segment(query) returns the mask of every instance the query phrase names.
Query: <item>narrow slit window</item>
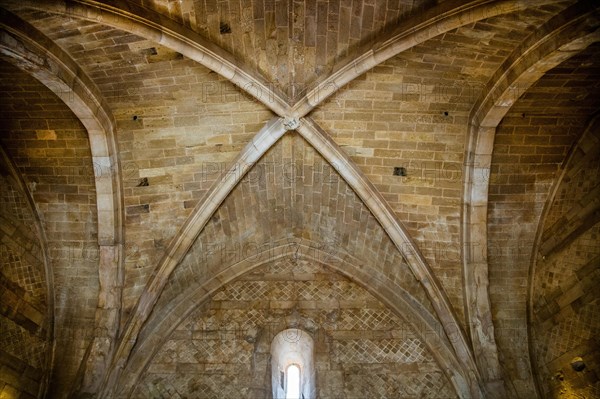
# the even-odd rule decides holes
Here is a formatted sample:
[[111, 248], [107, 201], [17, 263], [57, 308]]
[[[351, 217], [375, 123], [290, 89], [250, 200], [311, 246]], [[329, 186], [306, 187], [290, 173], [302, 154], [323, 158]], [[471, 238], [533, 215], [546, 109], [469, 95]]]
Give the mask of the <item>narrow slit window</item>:
[[286, 377], [287, 381], [286, 382], [286, 399], [300, 399], [300, 368], [296, 365], [291, 365], [287, 368]]

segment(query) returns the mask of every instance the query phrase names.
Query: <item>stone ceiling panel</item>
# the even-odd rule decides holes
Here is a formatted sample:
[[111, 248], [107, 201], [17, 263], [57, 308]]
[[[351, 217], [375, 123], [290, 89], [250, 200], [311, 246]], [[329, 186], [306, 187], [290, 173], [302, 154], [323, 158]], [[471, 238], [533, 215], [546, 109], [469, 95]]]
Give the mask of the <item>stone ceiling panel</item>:
[[294, 133], [283, 137], [261, 160], [238, 185], [211, 219], [184, 260], [173, 273], [158, 303], [166, 304], [190, 287], [232, 264], [244, 261], [260, 262], [306, 240], [315, 249], [327, 257], [324, 262], [336, 262], [342, 267], [345, 254], [377, 269], [384, 275], [401, 286], [433, 312], [425, 293], [410, 271], [406, 263], [387, 235], [366, 207], [337, 173], [334, 168], [325, 161], [301, 138]]
[[317, 80], [331, 73], [333, 66], [341, 59], [358, 55], [357, 51], [372, 42], [376, 36], [417, 12], [421, 12], [432, 4], [428, 0], [406, 1], [402, 0], [382, 1], [337, 0], [331, 1], [254, 0], [249, 2], [198, 0], [194, 2], [195, 30], [227, 50], [244, 63], [263, 74], [271, 84], [292, 99], [298, 99]]
[[600, 99], [598, 95], [600, 91], [600, 43], [597, 42], [548, 72], [522, 96], [512, 109], [511, 112], [540, 116], [561, 117], [568, 116], [581, 117], [588, 117], [600, 109]]
[[117, 122], [117, 135], [124, 191], [126, 249], [125, 272], [125, 308], [133, 306], [146, 282], [148, 276], [163, 255], [165, 249], [198, 201], [234, 158], [271, 116], [270, 112], [222, 77], [178, 53], [152, 42], [120, 30], [90, 22], [38, 12], [27, 12], [26, 16], [34, 25], [64, 48], [81, 66], [96, 84], [105, 98]]
[[[461, 250], [460, 245], [460, 213], [464, 148], [470, 110], [490, 77], [522, 39], [544, 23], [566, 4], [542, 7], [491, 18], [453, 30], [406, 51], [378, 66], [343, 88], [313, 112], [313, 116], [346, 151], [381, 192], [414, 237], [445, 289], [457, 314], [463, 315]], [[407, 176], [394, 176], [394, 168], [404, 168]]]

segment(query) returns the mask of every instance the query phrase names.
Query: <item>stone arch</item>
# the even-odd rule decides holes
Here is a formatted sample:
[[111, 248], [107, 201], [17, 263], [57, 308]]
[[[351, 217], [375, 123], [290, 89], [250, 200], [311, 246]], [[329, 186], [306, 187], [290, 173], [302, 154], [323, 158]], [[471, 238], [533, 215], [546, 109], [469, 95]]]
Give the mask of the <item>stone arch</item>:
[[94, 84], [70, 57], [48, 38], [32, 26], [6, 11], [2, 15], [2, 54], [13, 64], [33, 76], [57, 95], [73, 112], [87, 129], [89, 136], [98, 196], [99, 232], [100, 245], [113, 245], [121, 240], [120, 183], [116, 143], [114, 139], [115, 127], [114, 119], [108, 107], [103, 100]]
[[290, 368], [295, 367], [298, 373], [298, 394], [305, 398], [311, 398], [316, 397], [316, 387], [314, 363], [314, 340], [308, 332], [297, 328], [288, 328], [278, 333], [271, 342], [271, 375], [273, 398], [287, 398], [291, 389], [290, 384]]
[[104, 353], [110, 351], [111, 341], [116, 337], [120, 315], [120, 301], [123, 269], [121, 252], [123, 236], [123, 213], [121, 180], [117, 146], [115, 138], [115, 122], [112, 114], [95, 85], [80, 67], [57, 45], [32, 26], [7, 11], [3, 10], [1, 19], [0, 50], [4, 58], [42, 83], [62, 100], [81, 122], [87, 131], [91, 149], [97, 199], [99, 259], [99, 276], [102, 289], [99, 293], [100, 307], [97, 312], [96, 320], [107, 332], [109, 339], [96, 337], [102, 344], [94, 345], [100, 354], [94, 352], [90, 356], [90, 362], [100, 361], [95, 356], [104, 357]]
[[488, 293], [487, 230], [488, 189], [492, 154], [497, 126], [519, 97], [549, 70], [600, 39], [597, 19], [598, 7], [587, 2], [578, 2], [559, 16], [553, 18], [516, 48], [494, 75], [471, 111], [468, 143], [465, 158], [462, 222], [462, 237], [465, 292], [465, 307], [470, 321], [470, 334], [476, 359], [479, 365], [487, 365], [482, 371], [492, 393], [500, 384], [500, 367], [491, 317], [491, 307]]
[[[395, 244], [399, 254], [407, 260], [413, 274], [428, 295], [442, 326], [462, 364], [462, 368], [470, 371], [463, 373], [469, 376], [469, 389], [474, 397], [480, 396], [477, 372], [472, 362], [472, 357], [456, 318], [450, 309], [445, 296], [416, 247], [381, 197], [360, 172], [338, 148], [312, 125], [308, 126], [309, 119], [297, 126], [299, 131], [312, 147], [318, 150], [329, 164], [334, 166], [342, 178], [357, 194]], [[163, 260], [148, 289], [140, 299], [136, 313], [129, 323], [112, 367], [107, 386], [114, 385], [122, 369], [135, 341], [131, 337], [142, 338], [141, 331], [153, 311], [156, 302], [175, 267], [179, 264], [204, 226], [217, 208], [256, 160], [280, 138], [284, 131], [283, 127], [293, 127], [298, 124], [274, 119], [259, 133], [253, 142], [238, 157], [229, 172], [225, 173], [221, 183], [216, 183], [184, 227], [180, 230], [180, 234], [170, 247], [169, 253]], [[380, 286], [374, 281], [375, 286]]]
[[[454, 330], [455, 334], [449, 339], [439, 322], [400, 286], [391, 282], [384, 276], [364, 269], [357, 260], [345, 255], [343, 259], [335, 257], [339, 261], [328, 264], [322, 263], [322, 259], [333, 259], [332, 254], [312, 248], [308, 241], [295, 246], [284, 245], [275, 257], [264, 256], [261, 262], [242, 261], [236, 264], [211, 278], [203, 284], [196, 286], [182, 294], [176, 301], [172, 301], [166, 317], [156, 317], [147, 323], [152, 328], [141, 335], [120, 378], [113, 387], [116, 394], [126, 396], [130, 395], [141, 375], [163, 342], [180, 323], [195, 309], [223, 287], [239, 278], [272, 261], [288, 258], [295, 258], [299, 248], [303, 254], [300, 258], [322, 265], [350, 279], [386, 305], [392, 312], [406, 320], [414, 329], [429, 349], [453, 386], [460, 398], [471, 398], [469, 378], [455, 353], [450, 342], [459, 332], [458, 325]], [[283, 322], [276, 331], [294, 326]], [[300, 323], [300, 327], [305, 329], [311, 326]]]

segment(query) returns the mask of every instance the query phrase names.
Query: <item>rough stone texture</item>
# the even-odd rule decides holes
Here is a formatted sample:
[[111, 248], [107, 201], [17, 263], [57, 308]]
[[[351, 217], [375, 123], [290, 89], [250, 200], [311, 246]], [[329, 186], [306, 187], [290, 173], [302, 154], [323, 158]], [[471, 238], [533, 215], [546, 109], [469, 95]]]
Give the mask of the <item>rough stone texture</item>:
[[24, 194], [19, 189], [14, 176], [10, 173], [7, 165], [0, 158], [0, 396], [29, 398], [36, 397], [45, 389], [45, 381], [48, 371], [48, 355], [52, 344], [49, 340], [49, 323], [47, 299], [48, 292], [41, 244], [34, 225], [34, 217]]
[[[574, 154], [566, 168], [566, 172], [553, 200], [542, 228], [541, 241], [536, 258], [531, 301], [533, 317], [532, 329], [535, 355], [544, 394], [551, 397], [576, 390], [587, 397], [600, 397], [600, 382], [598, 378], [599, 355], [596, 338], [600, 332], [599, 324], [600, 316], [599, 308], [600, 298], [597, 288], [600, 277], [600, 248], [599, 244], [600, 224], [594, 222], [590, 227], [587, 221], [591, 218], [582, 205], [590, 203], [584, 199], [591, 195], [597, 197], [595, 193], [600, 185], [600, 163], [597, 125], [592, 124], [574, 150]], [[582, 357], [587, 367], [582, 371], [574, 371], [570, 364], [574, 357]], [[560, 234], [560, 227], [568, 226], [570, 232], [574, 222], [579, 228], [569, 235]], [[562, 241], [551, 246], [543, 244], [557, 235]], [[588, 157], [580, 155], [587, 153]]]
[[270, 344], [276, 334], [285, 328], [298, 327], [312, 335], [315, 342], [315, 357], [316, 376], [319, 398], [342, 397], [349, 398], [386, 397], [453, 398], [455, 394], [448, 380], [410, 325], [394, 314], [364, 289], [326, 267], [292, 256], [269, 262], [219, 290], [207, 301], [199, 306], [174, 329], [159, 348], [138, 384], [133, 397], [138, 398], [183, 397], [185, 392], [204, 398], [238, 397], [245, 398], [268, 397], [271, 388], [264, 383], [270, 380]]
[[[331, 166], [297, 134], [291, 133], [282, 138], [249, 173], [229, 196], [213, 217], [179, 267], [175, 270], [158, 302], [158, 306], [166, 306], [174, 299], [210, 276], [224, 270], [229, 266], [244, 260], [259, 262], [277, 255], [280, 246], [295, 246], [306, 240], [310, 247], [323, 252], [319, 257], [322, 262], [343, 266], [346, 256], [369, 265], [417, 299], [430, 313], [434, 312], [425, 293], [389, 238], [365, 206]], [[252, 204], [248, 208], [242, 204]]]
[[[72, 383], [93, 331], [94, 312], [96, 307], [98, 278], [97, 273], [98, 249], [96, 229], [96, 199], [94, 189], [94, 176], [89, 144], [86, 133], [81, 124], [61, 101], [47, 89], [28, 75], [3, 62], [0, 65], [0, 73], [3, 84], [3, 104], [0, 114], [4, 122], [0, 142], [19, 170], [34, 199], [39, 217], [48, 239], [48, 253], [54, 276], [55, 301], [56, 345], [64, 349], [57, 353], [55, 361], [64, 366], [54, 368], [52, 378], [63, 379]], [[60, 393], [66, 386], [54, 388]], [[26, 229], [31, 230], [31, 221]]]
[[[525, 348], [527, 333], [527, 318], [526, 307], [529, 270], [535, 237], [543, 208], [552, 185], [558, 175], [559, 167], [571, 147], [583, 133], [589, 116], [588, 103], [593, 103], [591, 92], [599, 84], [596, 70], [566, 76], [564, 71], [580, 67], [594, 59], [596, 46], [590, 48], [550, 71], [517, 101], [513, 109], [503, 120], [497, 130], [490, 177], [488, 241], [490, 270], [490, 293], [496, 336], [505, 373], [519, 376], [514, 382], [514, 391], [519, 392], [533, 392], [533, 382], [530, 378], [529, 353]], [[550, 211], [549, 224], [557, 217]], [[575, 192], [569, 195], [569, 201], [573, 200]], [[571, 89], [579, 95], [567, 94]]]
[[[86, 132], [83, 123], [52, 92], [25, 73], [5, 63], [23, 55], [2, 27], [0, 75], [0, 142], [31, 192], [47, 243], [54, 284], [46, 298], [44, 270], [36, 259], [34, 217], [3, 176], [0, 198], [1, 319], [0, 396], [38, 395], [37, 389], [49, 373], [49, 397], [97, 395], [125, 388], [128, 376], [143, 374], [136, 388], [136, 397], [269, 396], [266, 325], [302, 316], [315, 322], [306, 326], [317, 337], [318, 388], [322, 397], [453, 397], [438, 364], [473, 364], [474, 351], [466, 306], [461, 230], [464, 205], [463, 176], [471, 109], [512, 51], [553, 16], [568, 17], [564, 10], [576, 1], [485, 2], [487, 11], [449, 12], [438, 21], [428, 12], [446, 7], [470, 7], [475, 2], [379, 0], [301, 1], [113, 0], [100, 12], [103, 2], [0, 0], [1, 9], [7, 8], [49, 37], [98, 88], [97, 97], [114, 120], [122, 193], [115, 183], [108, 199], [93, 177], [117, 174], [92, 162], [100, 151], [99, 132]], [[597, 190], [598, 159], [563, 181], [552, 205], [548, 199], [570, 149], [600, 106], [600, 46], [596, 43], [548, 72], [530, 88], [511, 87], [510, 110], [497, 129], [490, 176], [489, 192], [476, 200], [487, 206], [489, 297], [502, 375], [508, 398], [598, 396], [597, 308], [598, 256]], [[322, 100], [313, 96], [295, 110], [293, 101], [348, 61], [354, 77], [399, 43], [407, 48], [344, 86], [309, 114], [346, 153], [387, 201], [421, 251], [441, 287], [421, 284], [373, 214], [344, 180], [295, 131], [288, 132], [222, 202], [197, 238], [183, 230], [205, 195], [239, 153], [275, 114], [289, 121]], [[328, 263], [338, 272], [246, 274], [258, 250], [283, 249], [289, 259], [290, 247], [314, 250], [292, 260]], [[98, 208], [109, 201], [124, 206], [123, 223], [114, 221], [124, 245], [124, 259], [99, 265], [98, 238]], [[448, 354], [453, 338], [439, 333], [440, 349], [426, 351], [420, 329], [407, 331], [412, 317], [420, 317], [437, 327], [441, 318], [459, 323], [467, 348]], [[248, 82], [258, 75], [289, 104], [259, 103], [228, 80]], [[163, 280], [155, 281], [169, 247], [181, 238], [190, 252]], [[426, 39], [408, 29], [393, 43], [379, 41], [393, 30], [425, 15], [435, 36]], [[259, 327], [248, 336], [223, 337], [230, 325], [248, 321]], [[449, 299], [453, 312], [436, 312], [426, 291]], [[64, 80], [39, 48], [41, 70]], [[574, 356], [583, 356], [587, 370], [576, 374], [568, 364]], [[52, 345], [45, 341], [52, 323], [57, 331]], [[57, 352], [50, 371], [44, 368], [53, 347]], [[54, 302], [54, 320], [46, 320], [47, 306]], [[118, 299], [102, 314], [108, 294]], [[586, 26], [597, 26], [598, 15], [588, 17]], [[76, 93], [68, 87], [49, 87], [56, 92]], [[373, 58], [353, 58], [373, 48]], [[189, 298], [213, 297], [201, 305]], [[481, 395], [462, 387], [464, 397]]]

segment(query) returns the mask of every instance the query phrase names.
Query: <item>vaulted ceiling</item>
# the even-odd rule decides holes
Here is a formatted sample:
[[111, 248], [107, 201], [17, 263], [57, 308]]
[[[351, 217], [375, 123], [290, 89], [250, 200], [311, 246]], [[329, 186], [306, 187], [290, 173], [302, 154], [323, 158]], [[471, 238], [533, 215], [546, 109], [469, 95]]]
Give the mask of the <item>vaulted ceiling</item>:
[[[600, 199], [600, 7], [591, 1], [381, 0], [222, 0], [0, 0], [0, 118], [0, 260], [0, 397], [224, 397], [234, 392], [249, 398], [270, 396], [269, 340], [285, 328], [301, 328], [315, 339], [318, 397], [600, 398], [599, 329]], [[580, 357], [584, 368], [571, 364]]]

